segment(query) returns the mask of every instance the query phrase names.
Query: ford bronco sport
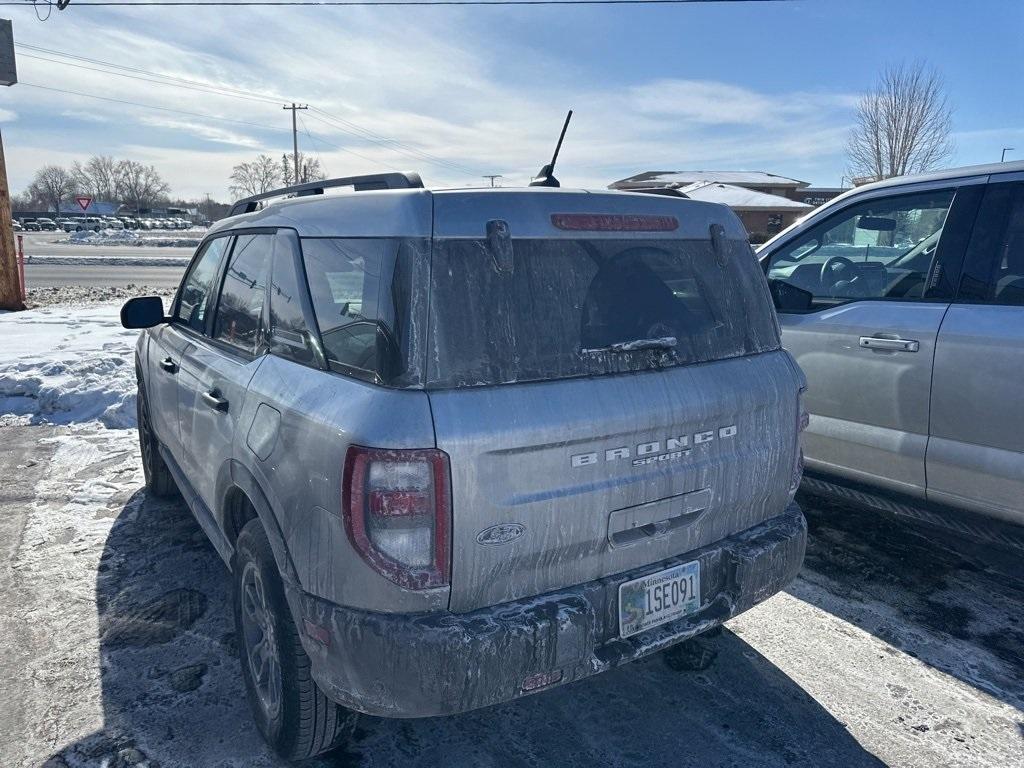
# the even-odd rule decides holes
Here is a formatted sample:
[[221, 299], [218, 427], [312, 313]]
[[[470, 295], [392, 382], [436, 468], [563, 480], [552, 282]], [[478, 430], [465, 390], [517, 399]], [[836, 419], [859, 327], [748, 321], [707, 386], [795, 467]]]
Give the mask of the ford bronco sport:
[[133, 298], [121, 311], [125, 327], [146, 328], [137, 344], [139, 434], [148, 489], [158, 496], [179, 490], [233, 575], [241, 667], [257, 724], [272, 747], [288, 758], [308, 757], [344, 742], [359, 712], [392, 717], [444, 715], [502, 702], [580, 679], [657, 651], [711, 628], [776, 593], [796, 575], [805, 553], [806, 523], [793, 498], [801, 477], [802, 372], [783, 349], [767, 286], [737, 218], [725, 206], [642, 194], [544, 189], [426, 190], [415, 175], [385, 174], [307, 184], [243, 200], [209, 232], [191, 262], [167, 317], [158, 297]]

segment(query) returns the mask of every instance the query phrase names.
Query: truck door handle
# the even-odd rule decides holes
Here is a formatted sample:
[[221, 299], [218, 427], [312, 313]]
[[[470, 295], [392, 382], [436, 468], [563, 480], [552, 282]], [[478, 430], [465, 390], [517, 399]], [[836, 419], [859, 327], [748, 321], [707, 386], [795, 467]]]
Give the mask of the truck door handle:
[[918, 340], [911, 340], [894, 337], [888, 337], [874, 336], [870, 337], [862, 336], [859, 340], [859, 345], [864, 348], [892, 351], [919, 352], [920, 344]]
[[166, 371], [172, 374], [176, 373], [177, 367], [173, 360], [169, 357], [165, 357], [164, 359], [159, 362], [160, 367]]
[[215, 390], [201, 393], [203, 401], [213, 409], [223, 412], [227, 412], [229, 403], [227, 399], [219, 395], [219, 393]]

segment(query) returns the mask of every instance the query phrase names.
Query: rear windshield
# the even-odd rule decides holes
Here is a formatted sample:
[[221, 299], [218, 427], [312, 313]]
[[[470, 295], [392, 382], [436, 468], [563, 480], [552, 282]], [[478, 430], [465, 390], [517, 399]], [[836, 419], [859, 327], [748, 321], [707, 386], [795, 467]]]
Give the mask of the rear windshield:
[[433, 244], [426, 386], [438, 388], [476, 386], [628, 372], [720, 360], [779, 348], [779, 334], [762, 274], [746, 241], [723, 241], [722, 256], [716, 258], [710, 240], [563, 240], [512, 240], [512, 260], [494, 256], [485, 240], [439, 239]]

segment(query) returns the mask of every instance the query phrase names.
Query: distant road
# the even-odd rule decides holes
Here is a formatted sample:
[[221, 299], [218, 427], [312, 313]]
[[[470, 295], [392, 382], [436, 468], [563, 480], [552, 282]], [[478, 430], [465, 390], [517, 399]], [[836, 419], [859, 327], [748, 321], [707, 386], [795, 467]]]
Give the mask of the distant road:
[[72, 286], [118, 287], [132, 284], [171, 289], [177, 287], [184, 270], [179, 266], [115, 266], [107, 264], [85, 265], [67, 265], [32, 263], [32, 255], [80, 257], [95, 257], [110, 256], [130, 258], [147, 257], [189, 258], [195, 249], [175, 247], [104, 246], [68, 244], [51, 242], [67, 236], [60, 233], [48, 232], [44, 233], [24, 233], [24, 250], [26, 257], [26, 282], [29, 288]]
[[120, 287], [130, 284], [172, 289], [176, 288], [184, 271], [183, 267], [86, 265], [68, 265], [34, 264], [28, 263], [26, 267], [26, 283], [29, 288], [44, 287], [77, 286]]

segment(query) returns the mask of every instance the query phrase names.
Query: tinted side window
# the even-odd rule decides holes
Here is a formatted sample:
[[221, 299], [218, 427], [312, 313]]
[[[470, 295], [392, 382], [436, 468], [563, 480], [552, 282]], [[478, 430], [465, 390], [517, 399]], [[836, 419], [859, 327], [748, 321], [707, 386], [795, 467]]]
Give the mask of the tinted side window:
[[222, 256], [230, 237], [222, 237], [207, 242], [179, 289], [179, 301], [174, 318], [201, 333], [205, 332], [205, 319], [214, 289], [214, 284]]
[[992, 184], [986, 191], [966, 255], [963, 275], [958, 300], [1003, 305], [1024, 306], [1024, 183]]
[[869, 200], [856, 204], [809, 229], [773, 254], [768, 276], [811, 292], [816, 299], [826, 299], [828, 304], [867, 298], [920, 299], [924, 297], [926, 281], [937, 258], [939, 243], [954, 196], [953, 189]]
[[269, 325], [270, 335], [270, 352], [309, 366], [315, 363], [314, 353], [310, 345], [309, 332], [303, 308], [302, 293], [304, 287], [297, 272], [296, 259], [298, 255], [295, 248], [297, 243], [293, 236], [281, 234], [276, 237], [271, 278]]
[[261, 319], [266, 293], [266, 283], [273, 243], [273, 235], [239, 235], [232, 250], [217, 308], [214, 337], [250, 354], [255, 354], [261, 341]]

